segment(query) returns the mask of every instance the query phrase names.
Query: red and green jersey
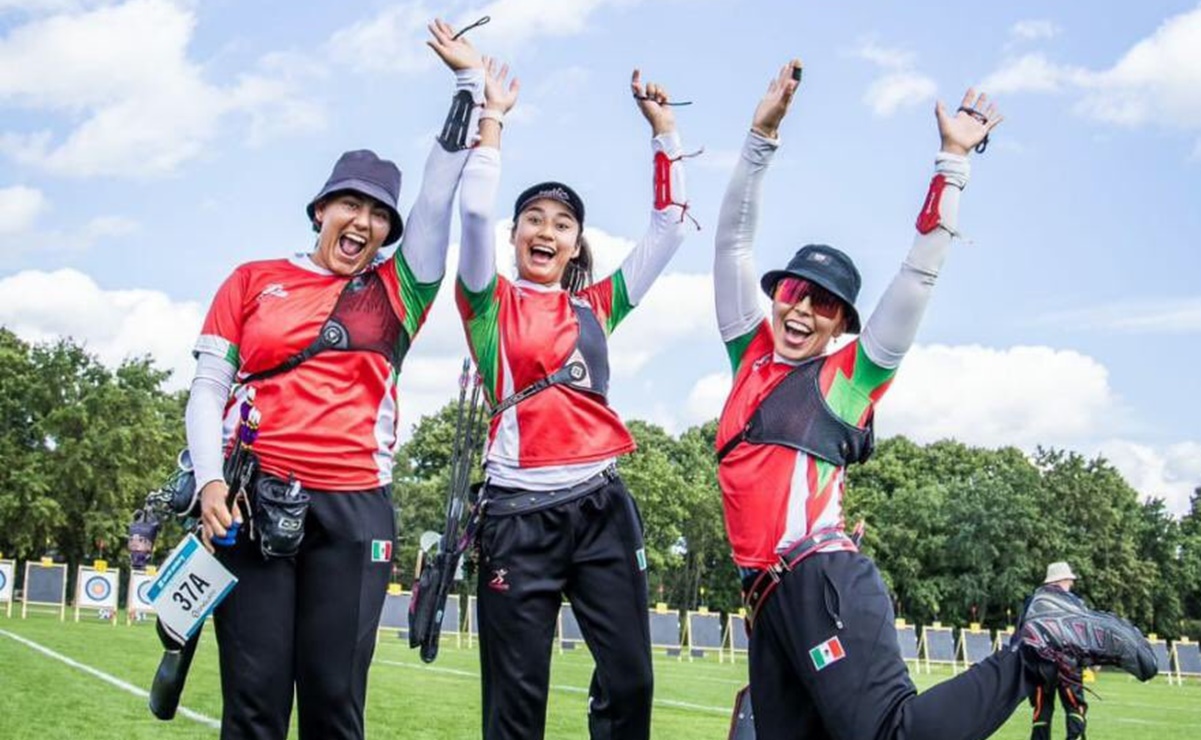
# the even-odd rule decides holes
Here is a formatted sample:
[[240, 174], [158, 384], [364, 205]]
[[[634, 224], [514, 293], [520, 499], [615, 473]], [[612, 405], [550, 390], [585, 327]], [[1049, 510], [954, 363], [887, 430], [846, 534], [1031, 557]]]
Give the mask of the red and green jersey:
[[[842, 500], [845, 483], [845, 469], [797, 450], [779, 445], [745, 443], [736, 445], [722, 461], [718, 469], [727, 530], [737, 565], [761, 569], [778, 562], [778, 551], [818, 530], [843, 526]], [[796, 365], [776, 360], [771, 323], [765, 319], [754, 330], [725, 343], [735, 372], [733, 387], [720, 417], [716, 441], [718, 450], [742, 431], [761, 402]], [[857, 339], [834, 352], [825, 360], [819, 379], [819, 388], [827, 405], [839, 418], [863, 428], [871, 416], [872, 408], [888, 388], [896, 371], [873, 364]]]
[[[480, 292], [471, 292], [461, 280], [457, 281], [456, 299], [470, 349], [480, 371], [488, 398], [492, 405], [561, 368], [576, 345], [580, 329], [569, 301], [578, 300], [589, 304], [607, 337], [632, 309], [622, 269], [573, 296], [562, 290], [497, 276]], [[537, 468], [598, 462], [632, 451], [636, 445], [619, 417], [600, 397], [556, 384], [514, 405], [492, 420], [487, 459], [510, 467]]]
[[[373, 351], [323, 351], [291, 371], [249, 383], [255, 388], [255, 404], [263, 416], [255, 448], [264, 470], [283, 477], [292, 474], [306, 486], [321, 490], [361, 490], [389, 484], [397, 437], [397, 372], [385, 356]], [[237, 369], [236, 381], [274, 367], [312, 343], [350, 278], [338, 276], [316, 267], [307, 256], [242, 264], [222, 285], [213, 300], [194, 351], [223, 357]], [[374, 267], [387, 289], [388, 303], [411, 341], [424, 321], [439, 283], [418, 283], [398, 249], [394, 258]], [[238, 384], [227, 405], [224, 439], [229, 444], [239, 402], [245, 397], [247, 385]]]

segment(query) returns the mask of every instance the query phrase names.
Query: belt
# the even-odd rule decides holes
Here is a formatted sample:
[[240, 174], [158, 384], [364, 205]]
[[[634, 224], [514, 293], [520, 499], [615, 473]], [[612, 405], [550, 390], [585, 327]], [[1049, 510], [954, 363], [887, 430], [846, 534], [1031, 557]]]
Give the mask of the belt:
[[748, 632], [753, 626], [755, 616], [786, 574], [796, 568], [803, 560], [816, 553], [824, 546], [832, 542], [840, 542], [850, 546], [854, 551], [858, 551], [857, 542], [840, 529], [821, 530], [794, 544], [780, 556], [776, 563], [765, 569], [747, 569], [742, 571], [742, 589], [743, 601], [747, 611], [746, 625]]
[[609, 466], [604, 470], [580, 483], [567, 488], [548, 491], [532, 491], [486, 485], [483, 494], [486, 503], [483, 507], [485, 516], [510, 516], [531, 513], [550, 508], [586, 496], [618, 478], [616, 466]]

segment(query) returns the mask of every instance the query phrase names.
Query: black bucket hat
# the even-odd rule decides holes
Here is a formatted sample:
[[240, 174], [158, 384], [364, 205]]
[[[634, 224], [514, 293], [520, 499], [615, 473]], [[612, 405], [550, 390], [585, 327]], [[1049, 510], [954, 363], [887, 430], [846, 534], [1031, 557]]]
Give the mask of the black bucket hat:
[[315, 218], [316, 204], [333, 193], [351, 191], [370, 197], [383, 204], [389, 211], [391, 226], [383, 242], [385, 246], [392, 244], [399, 240], [403, 232], [403, 222], [398, 209], [398, 198], [401, 187], [401, 172], [395, 163], [380, 158], [371, 150], [356, 150], [343, 153], [335, 164], [330, 176], [321, 190], [305, 208], [315, 232], [321, 229]]
[[859, 333], [861, 329], [860, 319], [854, 304], [861, 286], [861, 276], [850, 257], [839, 250], [827, 245], [811, 244], [799, 249], [783, 270], [772, 270], [763, 275], [760, 287], [772, 298], [776, 283], [782, 278], [792, 276], [809, 280], [831, 292], [843, 302], [846, 314], [848, 333]]
[[582, 230], [585, 212], [583, 201], [573, 189], [563, 183], [552, 181], [548, 181], [531, 186], [521, 193], [515, 201], [513, 219], [515, 224], [523, 210], [536, 200], [543, 199], [551, 199], [562, 203], [572, 210]]

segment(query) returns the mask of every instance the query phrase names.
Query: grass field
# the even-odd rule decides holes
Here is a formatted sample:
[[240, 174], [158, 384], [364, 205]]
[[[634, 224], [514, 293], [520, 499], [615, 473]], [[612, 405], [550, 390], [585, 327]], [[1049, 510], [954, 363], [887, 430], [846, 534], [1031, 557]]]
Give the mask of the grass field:
[[[218, 735], [210, 722], [221, 715], [215, 644], [206, 631], [182, 703], [199, 716], [162, 723], [150, 717], [144, 698], [111, 683], [81, 665], [138, 688], [148, 686], [160, 653], [150, 624], [114, 627], [94, 621], [60, 623], [55, 617], [31, 614], [28, 620], [0, 618], [0, 739], [69, 738], [73, 740], [153, 738], [213, 738]], [[422, 740], [452, 740], [479, 737], [479, 684], [476, 651], [446, 643], [436, 664], [426, 667], [402, 641], [385, 634], [377, 648], [367, 709], [368, 737]], [[1103, 698], [1091, 698], [1089, 740], [1195, 740], [1201, 737], [1201, 682], [1170, 687], [1162, 678], [1144, 686], [1120, 674], [1103, 674], [1093, 687]], [[725, 738], [732, 696], [745, 681], [746, 662], [720, 664], [713, 658], [690, 663], [656, 655], [656, 697], [654, 729], [655, 738], [697, 740]], [[585, 714], [591, 662], [586, 649], [555, 656], [547, 738], [587, 738]], [[1004, 740], [1028, 739], [1029, 710], [1023, 706], [995, 737]], [[917, 675], [918, 686], [925, 688], [950, 674]], [[35, 648], [31, 642], [77, 663], [72, 666]]]

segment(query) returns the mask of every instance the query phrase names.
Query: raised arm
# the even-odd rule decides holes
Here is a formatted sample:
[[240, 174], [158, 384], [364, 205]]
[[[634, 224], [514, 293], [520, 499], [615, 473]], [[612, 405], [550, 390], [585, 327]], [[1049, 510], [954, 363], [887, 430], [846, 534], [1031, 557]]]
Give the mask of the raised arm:
[[757, 227], [762, 179], [779, 144], [778, 129], [791, 103], [799, 82], [800, 62], [795, 60], [783, 66], [755, 110], [751, 127], [723, 198], [716, 231], [714, 272], [715, 300], [719, 328], [723, 341], [730, 342], [754, 330], [765, 317], [759, 302], [760, 292], [753, 257], [753, 242]]
[[910, 251], [863, 328], [860, 340], [863, 351], [874, 364], [884, 368], [896, 368], [911, 346], [953, 237], [957, 235], [959, 200], [970, 174], [969, 155], [1003, 119], [985, 94], [968, 89], [956, 114], [948, 113], [941, 102], [936, 104], [936, 115], [942, 146], [935, 160], [935, 169], [922, 210], [917, 219], [917, 233]]
[[403, 257], [417, 282], [426, 284], [439, 282], [444, 274], [450, 231], [454, 193], [469, 154], [479, 115], [479, 105], [484, 99], [484, 74], [482, 57], [465, 37], [454, 38], [455, 30], [440, 19], [429, 24], [431, 38], [427, 43], [455, 74], [455, 91], [445, 123], [426, 161], [420, 189], [410, 212], [398, 257]]
[[687, 198], [681, 144], [667, 89], [660, 84], [649, 82], [644, 85], [639, 70], [634, 69], [631, 80], [631, 92], [640, 111], [651, 127], [654, 170], [654, 197], [648, 229], [619, 267], [630, 306], [637, 305], [682, 243], [686, 232], [685, 213]]
[[499, 65], [494, 59], [487, 59], [485, 67], [485, 104], [479, 120], [479, 144], [472, 152], [463, 173], [460, 207], [462, 223], [462, 234], [458, 270], [459, 277], [467, 291], [477, 293], [488, 287], [496, 276], [496, 266], [492, 216], [500, 175], [500, 147], [504, 115], [515, 105], [519, 91], [519, 81], [515, 78], [508, 82], [509, 65]]

